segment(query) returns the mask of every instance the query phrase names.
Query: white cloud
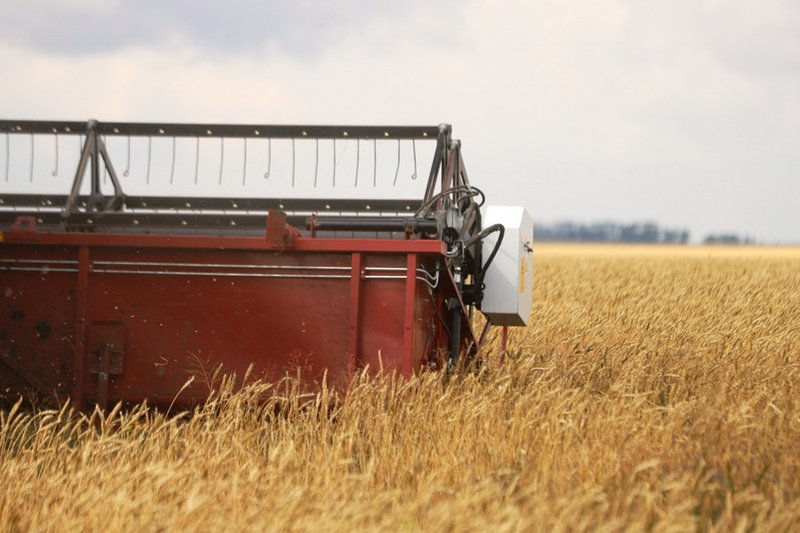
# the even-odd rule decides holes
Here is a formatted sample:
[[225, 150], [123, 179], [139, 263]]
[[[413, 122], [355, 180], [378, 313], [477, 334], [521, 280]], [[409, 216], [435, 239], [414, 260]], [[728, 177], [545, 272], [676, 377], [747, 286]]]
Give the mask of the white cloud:
[[800, 9], [790, 2], [722, 1], [657, 3], [610, 0], [565, 3], [551, 0], [536, 2], [471, 2], [457, 8], [413, 2], [406, 10], [375, 11], [344, 29], [320, 36], [301, 23], [293, 28], [313, 42], [314, 54], [295, 54], [269, 40], [245, 53], [221, 50], [211, 54], [186, 31], [180, 37], [149, 45], [144, 41], [89, 54], [57, 53], [20, 43], [0, 44], [0, 67], [7, 80], [0, 88], [1, 115], [23, 118], [97, 118], [111, 120], [356, 123], [452, 123], [465, 144], [465, 158], [474, 183], [485, 188], [493, 203], [525, 202], [539, 219], [575, 218], [654, 219], [666, 224], [690, 226], [697, 238], [710, 231], [734, 230], [764, 239], [800, 240], [796, 198], [800, 195], [800, 156], [796, 148], [800, 118], [797, 19]]

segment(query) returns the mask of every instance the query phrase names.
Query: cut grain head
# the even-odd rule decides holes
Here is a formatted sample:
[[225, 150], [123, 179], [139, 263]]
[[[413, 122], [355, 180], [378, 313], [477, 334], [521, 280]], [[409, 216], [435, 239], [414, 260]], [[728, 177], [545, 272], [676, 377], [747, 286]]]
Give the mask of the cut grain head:
[[4, 411], [0, 417], [0, 529], [230, 530], [377, 529], [596, 531], [601, 530], [793, 530], [800, 521], [800, 403], [795, 392], [800, 386], [799, 290], [797, 263], [791, 260], [599, 255], [573, 256], [543, 252], [539, 255], [537, 305], [526, 333], [512, 336], [505, 365], [486, 364], [477, 371], [453, 374], [424, 372], [405, 380], [389, 373], [354, 375], [346, 396], [324, 390], [309, 396], [293, 375], [277, 386], [228, 380], [207, 403], [178, 417], [145, 408], [82, 415], [63, 411]]

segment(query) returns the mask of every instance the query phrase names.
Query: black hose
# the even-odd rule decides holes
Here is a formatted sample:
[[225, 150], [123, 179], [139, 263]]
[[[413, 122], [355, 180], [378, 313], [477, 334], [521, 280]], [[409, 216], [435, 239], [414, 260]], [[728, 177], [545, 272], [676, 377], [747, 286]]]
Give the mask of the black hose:
[[504, 239], [505, 229], [503, 225], [498, 223], [499, 224], [494, 224], [486, 228], [468, 241], [464, 243], [463, 247], [466, 249], [477, 241], [481, 241], [487, 237], [492, 233], [497, 232], [499, 233], [497, 241], [493, 249], [478, 275], [478, 279], [476, 279], [476, 285], [481, 291], [486, 272], [494, 259]]
[[419, 216], [427, 211], [437, 202], [442, 198], [452, 193], [461, 191], [467, 193], [466, 199], [476, 196], [480, 196], [481, 200], [478, 206], [480, 207], [485, 201], [485, 195], [480, 189], [467, 185], [458, 185], [442, 191], [434, 196], [429, 200], [419, 207], [419, 209], [415, 212], [415, 216]]

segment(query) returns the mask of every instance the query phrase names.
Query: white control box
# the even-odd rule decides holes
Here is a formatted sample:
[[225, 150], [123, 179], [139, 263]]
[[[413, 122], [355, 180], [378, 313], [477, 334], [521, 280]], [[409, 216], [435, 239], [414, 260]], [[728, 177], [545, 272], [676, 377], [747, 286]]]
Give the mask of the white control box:
[[[504, 236], [497, 253], [484, 277], [485, 287], [481, 310], [495, 325], [524, 326], [528, 324], [532, 305], [533, 267], [533, 236], [534, 228], [532, 218], [524, 207], [487, 206], [483, 220], [483, 228], [499, 223], [505, 227]], [[490, 256], [497, 242], [499, 234], [494, 232], [484, 240], [482, 252], [484, 264]]]

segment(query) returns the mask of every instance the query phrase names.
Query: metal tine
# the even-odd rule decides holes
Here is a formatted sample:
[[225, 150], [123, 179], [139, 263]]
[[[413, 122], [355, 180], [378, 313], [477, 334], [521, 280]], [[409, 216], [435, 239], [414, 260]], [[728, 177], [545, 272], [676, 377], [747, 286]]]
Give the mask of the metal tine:
[[337, 163], [336, 146], [336, 140], [334, 137], [333, 142], [333, 167], [332, 186], [335, 187], [336, 185], [336, 167]]
[[152, 140], [152, 136], [148, 136], [148, 150], [147, 161], [146, 180], [146, 184], [150, 183], [151, 162]]
[[30, 165], [29, 182], [33, 184], [34, 164], [35, 144], [34, 135], [30, 133], [31, 149]]
[[[107, 184], [107, 168], [105, 164], [102, 165], [103, 173], [103, 184]], [[102, 136], [101, 138], [104, 145], [106, 144], [106, 136]]]
[[356, 161], [355, 180], [354, 187], [358, 187], [358, 175], [359, 171], [360, 155], [360, 139], [357, 139], [356, 154]]
[[313, 184], [315, 188], [317, 187], [318, 177], [319, 150], [319, 139], [315, 139], [315, 163], [314, 180]]
[[399, 173], [400, 165], [401, 148], [400, 139], [398, 139], [397, 142], [397, 163], [396, 170], [394, 178], [393, 186], [397, 187], [396, 186]]
[[174, 182], [175, 165], [176, 155], [176, 137], [172, 136], [172, 156], [171, 165], [170, 182], [171, 186]]
[[105, 171], [110, 179], [114, 188], [115, 194], [121, 193], [121, 186], [111, 162], [105, 141], [100, 141], [98, 148], [98, 158], [101, 158]]
[[58, 177], [59, 161], [59, 139], [56, 128], [53, 129], [54, 135], [54, 145], [55, 149], [54, 152], [54, 170], [50, 173], [54, 177]]
[[270, 178], [271, 168], [271, 161], [272, 157], [271, 156], [272, 152], [271, 145], [271, 138], [267, 138], [267, 169], [265, 173], [264, 172], [264, 176], [265, 180]]
[[244, 137], [243, 140], [244, 143], [243, 148], [243, 165], [242, 186], [246, 185], [247, 165], [247, 137]]
[[292, 187], [296, 186], [295, 185], [295, 140], [296, 139], [292, 138]]
[[224, 158], [225, 157], [224, 148], [224, 137], [220, 137], [220, 160], [219, 181], [219, 185], [222, 185], [223, 181]]
[[10, 134], [6, 132], [5, 138], [6, 136], [6, 144], [5, 142], [6, 150], [5, 173], [5, 182], [9, 181], [10, 154]]
[[126, 163], [126, 167], [123, 173], [123, 176], [128, 177], [130, 174], [130, 167], [131, 145], [131, 139], [130, 135], [128, 136], [127, 137], [127, 146]]
[[197, 185], [198, 184], [199, 168], [199, 137], [200, 136], [196, 137], [196, 144], [195, 163], [194, 180], [194, 184]]
[[374, 162], [373, 169], [373, 187], [377, 187], [377, 140], [373, 138], [373, 164]]
[[417, 177], [417, 161], [416, 144], [416, 140], [412, 138], [413, 161], [414, 159], [414, 174], [413, 172], [411, 179], [416, 181]]

